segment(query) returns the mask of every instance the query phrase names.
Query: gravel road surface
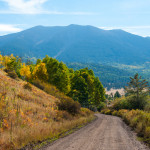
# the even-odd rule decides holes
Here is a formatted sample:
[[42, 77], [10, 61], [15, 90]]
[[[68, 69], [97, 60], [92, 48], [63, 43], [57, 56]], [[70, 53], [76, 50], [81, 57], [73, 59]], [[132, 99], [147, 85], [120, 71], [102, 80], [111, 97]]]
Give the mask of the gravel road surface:
[[54, 142], [45, 148], [43, 149], [46, 150], [150, 150], [149, 148], [148, 148], [142, 143], [137, 140], [136, 137], [135, 133], [132, 132], [129, 127], [127, 127], [123, 121], [119, 118], [114, 116], [109, 116], [101, 114], [97, 114], [95, 115], [99, 118], [98, 119], [90, 124], [71, 134]]

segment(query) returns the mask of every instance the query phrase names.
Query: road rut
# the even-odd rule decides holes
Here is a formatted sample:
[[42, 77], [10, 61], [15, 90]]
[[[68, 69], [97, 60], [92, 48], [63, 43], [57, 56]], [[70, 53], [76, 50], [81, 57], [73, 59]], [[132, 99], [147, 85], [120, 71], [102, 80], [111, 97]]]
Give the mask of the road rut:
[[142, 143], [136, 140], [136, 138], [135, 133], [131, 132], [129, 127], [127, 127], [123, 121], [119, 118], [114, 116], [110, 116], [101, 114], [97, 114], [95, 115], [99, 118], [98, 119], [90, 124], [84, 127], [70, 135], [60, 139], [56, 141], [44, 149], [45, 150], [150, 150], [148, 147], [147, 147]]

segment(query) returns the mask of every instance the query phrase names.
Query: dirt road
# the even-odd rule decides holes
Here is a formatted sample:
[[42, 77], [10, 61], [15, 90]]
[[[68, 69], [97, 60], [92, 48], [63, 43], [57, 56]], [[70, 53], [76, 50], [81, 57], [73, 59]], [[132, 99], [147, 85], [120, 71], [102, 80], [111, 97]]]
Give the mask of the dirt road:
[[109, 116], [101, 114], [97, 114], [98, 119], [92, 123], [73, 133], [66, 137], [62, 138], [45, 148], [45, 150], [149, 150], [145, 145], [136, 140], [136, 137], [134, 133], [130, 131], [129, 127], [126, 126], [120, 118], [113, 116]]

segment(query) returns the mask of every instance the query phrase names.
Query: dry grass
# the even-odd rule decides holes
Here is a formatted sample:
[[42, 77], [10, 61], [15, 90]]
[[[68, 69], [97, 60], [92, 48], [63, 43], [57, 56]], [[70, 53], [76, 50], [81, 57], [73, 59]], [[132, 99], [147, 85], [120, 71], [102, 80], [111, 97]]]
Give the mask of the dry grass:
[[36, 143], [44, 140], [48, 138], [53, 138], [58, 136], [59, 134], [76, 127], [80, 125], [84, 124], [93, 118], [92, 112], [86, 109], [82, 109], [80, 114], [74, 116], [64, 111], [58, 111], [56, 104], [56, 102], [58, 99], [31, 85], [33, 87], [29, 90], [24, 88], [25, 82], [21, 80], [15, 80], [5, 75], [7, 74], [0, 70], [0, 150], [19, 149], [30, 143]]
[[122, 95], [125, 95], [125, 91], [124, 88], [116, 89], [111, 88], [109, 91], [106, 89], [106, 94], [110, 95], [112, 92], [113, 96], [117, 91]]
[[148, 112], [141, 110], [127, 110], [123, 109], [118, 111], [114, 110], [115, 111], [107, 109], [106, 109], [102, 111], [102, 113], [112, 115], [110, 114], [123, 118], [124, 121], [135, 130], [139, 137], [141, 137], [141, 140], [145, 141], [150, 147], [150, 112]]

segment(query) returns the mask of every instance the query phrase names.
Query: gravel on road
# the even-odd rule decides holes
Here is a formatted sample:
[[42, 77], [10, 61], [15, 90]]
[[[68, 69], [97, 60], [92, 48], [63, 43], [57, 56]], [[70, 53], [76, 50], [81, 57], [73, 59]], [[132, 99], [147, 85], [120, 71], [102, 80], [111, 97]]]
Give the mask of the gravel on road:
[[95, 115], [99, 118], [97, 120], [91, 123], [77, 131], [69, 135], [54, 142], [45, 148], [43, 149], [46, 150], [150, 150], [149, 148], [144, 145], [144, 144], [137, 140], [137, 138], [134, 132], [130, 130], [130, 128], [123, 122], [121, 118], [113, 116], [105, 115], [101, 114], [97, 114]]

